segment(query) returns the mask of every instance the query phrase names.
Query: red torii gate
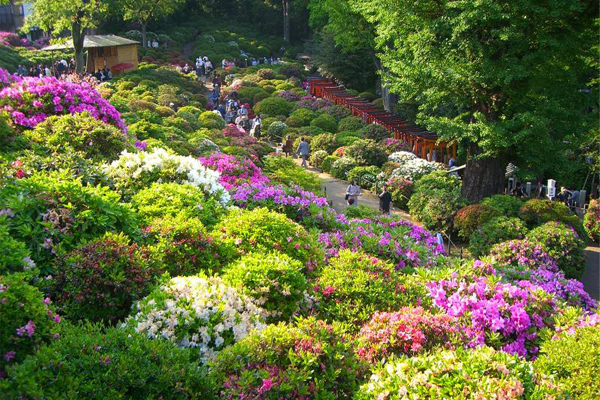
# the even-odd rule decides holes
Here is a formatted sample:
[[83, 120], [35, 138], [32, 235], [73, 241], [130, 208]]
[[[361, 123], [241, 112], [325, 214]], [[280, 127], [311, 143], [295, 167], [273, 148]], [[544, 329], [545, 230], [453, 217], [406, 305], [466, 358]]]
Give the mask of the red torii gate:
[[335, 104], [344, 106], [350, 110], [353, 115], [361, 118], [365, 123], [370, 124], [374, 123], [382, 126], [392, 133], [394, 138], [405, 142], [416, 156], [424, 159], [433, 160], [436, 153], [441, 157], [439, 161], [447, 164], [451, 158], [456, 158], [456, 143], [450, 144], [439, 140], [437, 134], [411, 124], [390, 113], [379, 108], [364, 99], [355, 96], [329, 79], [317, 76], [307, 78], [310, 85], [310, 94], [317, 97], [321, 97], [331, 101]]

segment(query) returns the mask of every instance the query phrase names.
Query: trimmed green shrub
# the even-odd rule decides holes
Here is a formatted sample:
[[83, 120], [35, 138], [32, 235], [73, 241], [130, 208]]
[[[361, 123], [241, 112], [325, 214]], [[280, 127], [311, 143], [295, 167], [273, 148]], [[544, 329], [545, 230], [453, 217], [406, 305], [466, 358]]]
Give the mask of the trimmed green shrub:
[[40, 399], [44, 398], [58, 400], [81, 399], [97, 400], [106, 399], [153, 399], [174, 400], [183, 398], [201, 400], [215, 398], [216, 390], [206, 376], [206, 370], [197, 364], [197, 351], [189, 349], [180, 349], [167, 340], [152, 340], [141, 334], [118, 328], [111, 328], [103, 331], [100, 326], [86, 325], [66, 328], [61, 339], [50, 345], [42, 347], [34, 356], [28, 357], [22, 364], [8, 370], [8, 378], [0, 384], [0, 389], [11, 399], [23, 398]]
[[0, 275], [0, 323], [0, 355], [0, 377], [6, 367], [22, 362], [26, 356], [33, 354], [39, 346], [52, 340], [58, 332], [58, 325], [60, 318], [49, 305], [51, 299], [45, 299], [42, 293], [36, 288], [28, 284], [29, 276], [23, 273], [15, 273], [6, 275]]
[[323, 171], [328, 173], [331, 172], [332, 165], [340, 158], [332, 155], [330, 155], [324, 158], [322, 163], [321, 168]]
[[[338, 122], [342, 119], [351, 115], [351, 113], [349, 109], [344, 106], [340, 105], [333, 105], [323, 108], [322, 110], [325, 114], [329, 115], [335, 118], [336, 122]], [[330, 132], [336, 132], [334, 131], [336, 130], [332, 131]]]
[[414, 300], [402, 285], [402, 281], [392, 265], [361, 252], [353, 252], [346, 249], [340, 251], [338, 256], [329, 260], [329, 264], [324, 267], [314, 283], [312, 293], [315, 300], [312, 311], [320, 318], [329, 321], [337, 321], [346, 322], [357, 328], [363, 323], [371, 318], [372, 314], [377, 311], [390, 311], [396, 309], [406, 302]]
[[115, 323], [127, 316], [134, 301], [140, 299], [148, 293], [151, 285], [158, 272], [154, 263], [150, 261], [149, 253], [135, 244], [130, 244], [129, 239], [122, 235], [107, 234], [104, 238], [82, 245], [58, 260], [56, 268], [57, 273], [49, 280], [42, 281], [43, 288], [56, 303], [60, 312], [73, 321], [82, 320]]
[[313, 120], [317, 117], [317, 113], [314, 111], [304, 108], [299, 108], [291, 113], [290, 118], [297, 118], [300, 124], [299, 126], [306, 126], [310, 125], [312, 120]]
[[493, 218], [501, 215], [499, 211], [493, 207], [482, 204], [477, 204], [475, 205], [470, 205], [462, 208], [457, 212], [453, 222], [454, 228], [457, 232], [459, 237], [466, 241], [470, 238], [473, 232], [483, 224]]
[[156, 139], [165, 142], [167, 138], [165, 132], [164, 133], [165, 128], [161, 125], [144, 120], [142, 120], [129, 125], [129, 133], [135, 136], [138, 140]]
[[215, 227], [211, 236], [224, 245], [234, 249], [241, 256], [250, 252], [259, 251], [268, 252], [274, 249], [295, 259], [301, 261], [308, 270], [314, 269], [322, 258], [322, 253], [314, 239], [303, 227], [287, 218], [285, 215], [270, 211], [264, 208], [258, 208], [253, 210], [234, 210]]
[[136, 193], [132, 198], [131, 203], [136, 210], [142, 222], [147, 224], [154, 219], [158, 217], [165, 217], [169, 216], [182, 215], [187, 218], [196, 217], [207, 227], [211, 227], [215, 225], [220, 217], [225, 214], [225, 208], [221, 205], [213, 198], [207, 198], [206, 194], [200, 189], [194, 186], [186, 184], [170, 183], [154, 183], [149, 188], [143, 189]]
[[276, 142], [280, 142], [284, 135], [284, 131], [289, 127], [283, 122], [279, 121], [275, 121], [271, 123], [267, 129], [266, 134], [267, 138], [271, 140]]
[[261, 101], [254, 106], [254, 112], [257, 114], [273, 116], [277, 116], [281, 115], [288, 116], [292, 110], [294, 106], [294, 104], [287, 101], [282, 98], [278, 97], [270, 97]]
[[561, 222], [572, 227], [578, 233], [580, 237], [585, 238], [585, 231], [579, 217], [574, 214], [564, 203], [556, 201], [552, 201], [545, 199], [530, 199], [522, 205], [519, 211], [519, 217], [525, 221], [530, 228], [540, 225], [547, 222], [556, 221]]
[[225, 121], [220, 115], [215, 113], [211, 111], [204, 111], [198, 118], [199, 122], [202, 128], [213, 129], [224, 129], [226, 125]]
[[583, 400], [597, 400], [600, 393], [600, 382], [597, 378], [600, 374], [600, 325], [577, 328], [573, 333], [565, 332], [556, 339], [546, 341], [541, 347], [540, 355], [533, 364], [535, 371], [553, 378], [553, 383], [557, 384], [562, 394], [568, 398]]
[[459, 179], [442, 171], [435, 171], [424, 176], [414, 184], [414, 191], [408, 203], [408, 208], [411, 215], [424, 224], [426, 228], [431, 230], [448, 232], [450, 228], [453, 218], [457, 210], [463, 206], [465, 202], [461, 195], [461, 184]]
[[298, 134], [302, 136], [309, 136], [313, 137], [321, 134], [324, 133], [324, 130], [318, 127], [314, 126], [303, 126], [298, 129]]
[[297, 165], [291, 158], [276, 156], [268, 156], [264, 158], [265, 170], [272, 179], [289, 186], [298, 186], [305, 190], [317, 193], [321, 193], [322, 180], [316, 175]]
[[337, 132], [337, 123], [335, 118], [330, 115], [326, 114], [322, 114], [312, 120], [311, 125], [312, 126], [320, 128], [329, 133], [333, 133]]
[[307, 288], [307, 282], [303, 272], [303, 265], [298, 261], [291, 258], [285, 254], [279, 254], [275, 252], [267, 253], [249, 253], [227, 267], [224, 272], [223, 279], [234, 287], [238, 288], [241, 292], [255, 299], [257, 304], [267, 311], [267, 322], [288, 321], [297, 311], [304, 299], [304, 293]]
[[4, 275], [9, 273], [18, 272], [35, 268], [35, 263], [31, 260], [29, 251], [24, 243], [14, 239], [10, 234], [8, 228], [8, 224], [5, 216], [0, 216], [0, 247], [2, 250], [0, 253], [0, 275]]
[[53, 116], [38, 125], [32, 130], [27, 130], [25, 134], [29, 140], [42, 146], [49, 153], [64, 153], [68, 154], [75, 151], [83, 152], [87, 157], [97, 160], [115, 160], [123, 150], [132, 148], [126, 136], [122, 131], [95, 118], [86, 112], [81, 114], [58, 116]]
[[548, 222], [530, 231], [527, 235], [527, 239], [535, 243], [539, 244], [544, 252], [554, 259], [567, 278], [580, 279], [585, 271], [585, 244], [572, 227], [559, 222]]
[[362, 204], [357, 206], [347, 207], [344, 211], [345, 216], [350, 219], [356, 218], [363, 219], [371, 219], [380, 215], [380, 212], [377, 211], [368, 206]]
[[352, 145], [348, 146], [344, 154], [345, 157], [349, 157], [357, 161], [358, 164], [362, 166], [372, 166], [381, 167], [387, 160], [387, 153], [372, 140], [366, 139], [355, 141]]
[[338, 130], [339, 132], [348, 131], [354, 132], [359, 130], [365, 127], [365, 126], [359, 117], [349, 116], [340, 120], [338, 126]]
[[352, 338], [337, 321], [330, 325], [313, 318], [299, 320], [293, 325], [280, 324], [267, 326], [264, 331], [253, 333], [245, 339], [221, 352], [211, 371], [218, 385], [222, 387], [221, 396], [226, 399], [254, 398], [293, 399], [307, 398], [324, 399], [349, 399], [358, 388], [366, 371], [366, 365], [358, 359], [354, 351]]
[[369, 124], [360, 130], [360, 133], [364, 138], [373, 140], [377, 142], [383, 139], [388, 138], [392, 136], [390, 132], [389, 132], [383, 127], [379, 125], [375, 124]]
[[519, 218], [499, 216], [492, 219], [482, 225], [474, 231], [470, 237], [469, 246], [470, 253], [475, 257], [480, 257], [489, 253], [494, 244], [516, 239], [523, 239], [527, 231], [527, 227]]

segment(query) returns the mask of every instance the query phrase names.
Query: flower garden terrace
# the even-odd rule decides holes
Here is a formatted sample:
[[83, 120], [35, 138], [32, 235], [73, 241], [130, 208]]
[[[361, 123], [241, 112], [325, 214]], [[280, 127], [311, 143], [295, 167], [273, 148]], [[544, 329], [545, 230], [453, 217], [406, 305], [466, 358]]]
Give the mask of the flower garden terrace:
[[[355, 176], [373, 184], [393, 182], [393, 200], [410, 211], [423, 225], [355, 210], [340, 213], [329, 206], [316, 177], [275, 151], [269, 144], [224, 121], [181, 83], [194, 78], [151, 64], [99, 87], [30, 77], [25, 84], [5, 73], [1, 93], [0, 242], [7, 251], [0, 253], [0, 387], [8, 399], [79, 396], [96, 399], [101, 391], [122, 399], [128, 393], [167, 398], [295, 399], [334, 398], [380, 399], [404, 393], [433, 398], [596, 398], [600, 333], [598, 306], [580, 284], [583, 239], [594, 232], [557, 204], [499, 196], [469, 206], [460, 196], [460, 182], [444, 173], [442, 165], [417, 158], [400, 142], [391, 142], [387, 132], [351, 116], [346, 108], [303, 95], [301, 69], [293, 64], [226, 72], [224, 93], [234, 90], [254, 111], [264, 114], [264, 133], [270, 141], [285, 136], [310, 138], [315, 164], [340, 177]], [[465, 237], [474, 257], [460, 260], [445, 254], [434, 233], [441, 230]], [[170, 77], [168, 84], [152, 80], [160, 76]], [[181, 107], [168, 108], [174, 98]], [[64, 112], [73, 105], [73, 115]]]

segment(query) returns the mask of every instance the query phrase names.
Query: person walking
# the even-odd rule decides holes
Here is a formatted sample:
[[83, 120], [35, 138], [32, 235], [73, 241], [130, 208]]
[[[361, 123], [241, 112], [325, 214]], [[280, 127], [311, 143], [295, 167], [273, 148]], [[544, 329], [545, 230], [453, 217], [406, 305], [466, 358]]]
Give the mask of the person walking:
[[360, 197], [360, 185], [359, 187], [353, 179], [348, 187], [346, 193], [346, 199], [348, 203], [349, 206], [357, 206], [358, 200], [359, 195]]
[[381, 194], [379, 194], [379, 208], [383, 215], [389, 215], [390, 213], [390, 208], [392, 200], [391, 194], [388, 190], [387, 186], [383, 185], [383, 190]]
[[284, 143], [283, 148], [283, 152], [284, 152], [286, 156], [291, 156], [293, 152], [293, 142], [290, 136], [287, 136]]
[[302, 157], [302, 162], [301, 166], [305, 168], [307, 168], [307, 159], [310, 151], [309, 150], [309, 145], [303, 136], [296, 152]]

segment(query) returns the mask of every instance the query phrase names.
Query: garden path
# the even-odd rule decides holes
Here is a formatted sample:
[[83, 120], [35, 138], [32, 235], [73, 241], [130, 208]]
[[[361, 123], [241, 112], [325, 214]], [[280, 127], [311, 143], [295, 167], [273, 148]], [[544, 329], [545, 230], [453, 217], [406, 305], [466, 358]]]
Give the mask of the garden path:
[[583, 277], [580, 279], [589, 295], [596, 300], [600, 300], [600, 248], [597, 243], [587, 247], [585, 252], [586, 254], [586, 268]]

